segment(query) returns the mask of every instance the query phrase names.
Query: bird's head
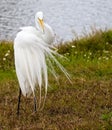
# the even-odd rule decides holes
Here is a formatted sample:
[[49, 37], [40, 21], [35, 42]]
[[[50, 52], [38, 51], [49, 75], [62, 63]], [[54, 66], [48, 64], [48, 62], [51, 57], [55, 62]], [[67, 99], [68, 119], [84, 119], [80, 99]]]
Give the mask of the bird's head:
[[43, 16], [43, 12], [40, 11], [36, 13], [35, 18], [37, 24], [37, 21], [39, 25], [43, 32], [44, 32], [44, 23]]

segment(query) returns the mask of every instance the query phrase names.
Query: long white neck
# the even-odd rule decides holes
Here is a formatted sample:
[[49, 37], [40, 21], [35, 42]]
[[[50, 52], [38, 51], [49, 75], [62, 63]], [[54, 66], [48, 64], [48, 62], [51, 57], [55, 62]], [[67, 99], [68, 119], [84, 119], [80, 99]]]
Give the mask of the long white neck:
[[47, 43], [50, 44], [52, 44], [54, 40], [54, 33], [52, 29], [48, 24], [44, 23], [44, 32], [42, 36], [43, 36], [43, 40]]
[[42, 29], [39, 24], [37, 20], [37, 17], [35, 17], [35, 21], [36, 29], [39, 30], [40, 34], [40, 35], [44, 41], [44, 42], [48, 44], [52, 44], [54, 40], [54, 33], [52, 29], [48, 24], [44, 23], [44, 32]]

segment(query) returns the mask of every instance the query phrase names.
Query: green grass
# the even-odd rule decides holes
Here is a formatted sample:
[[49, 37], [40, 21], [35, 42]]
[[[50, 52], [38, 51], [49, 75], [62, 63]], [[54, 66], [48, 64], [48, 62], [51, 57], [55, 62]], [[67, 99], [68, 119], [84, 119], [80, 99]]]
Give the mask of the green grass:
[[65, 44], [61, 44], [57, 47], [59, 53], [63, 55], [66, 58], [57, 58], [67, 70], [71, 77], [72, 83], [71, 85], [62, 72], [57, 69], [59, 83], [56, 82], [51, 74], [49, 74], [49, 87], [46, 101], [45, 106], [43, 111], [39, 111], [32, 115], [33, 109], [33, 97], [28, 98], [22, 97], [22, 101], [20, 111], [20, 115], [18, 118], [16, 114], [18, 95], [18, 90], [19, 86], [16, 75], [14, 66], [13, 47], [13, 42], [1, 41], [0, 44], [0, 105], [0, 130], [111, 130], [112, 128], [112, 30], [106, 30], [104, 31], [100, 30], [98, 31], [92, 31], [92, 33], [85, 36], [81, 38], [77, 38], [74, 40]]

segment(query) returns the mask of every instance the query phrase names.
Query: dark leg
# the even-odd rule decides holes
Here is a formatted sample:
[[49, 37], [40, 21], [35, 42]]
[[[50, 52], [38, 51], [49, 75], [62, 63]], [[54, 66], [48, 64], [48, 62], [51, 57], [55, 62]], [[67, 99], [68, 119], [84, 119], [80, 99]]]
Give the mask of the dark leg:
[[34, 112], [38, 111], [37, 110], [36, 98], [34, 95]]
[[19, 89], [19, 92], [18, 101], [17, 114], [18, 116], [19, 114], [20, 105], [21, 93], [21, 89]]

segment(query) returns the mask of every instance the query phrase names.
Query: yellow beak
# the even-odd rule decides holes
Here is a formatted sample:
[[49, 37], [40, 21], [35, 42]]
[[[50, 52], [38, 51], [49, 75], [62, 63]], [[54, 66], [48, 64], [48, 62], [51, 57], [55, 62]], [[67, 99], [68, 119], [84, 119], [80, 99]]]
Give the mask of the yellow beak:
[[43, 19], [39, 19], [40, 26], [42, 27], [43, 33], [44, 31], [44, 23]]

